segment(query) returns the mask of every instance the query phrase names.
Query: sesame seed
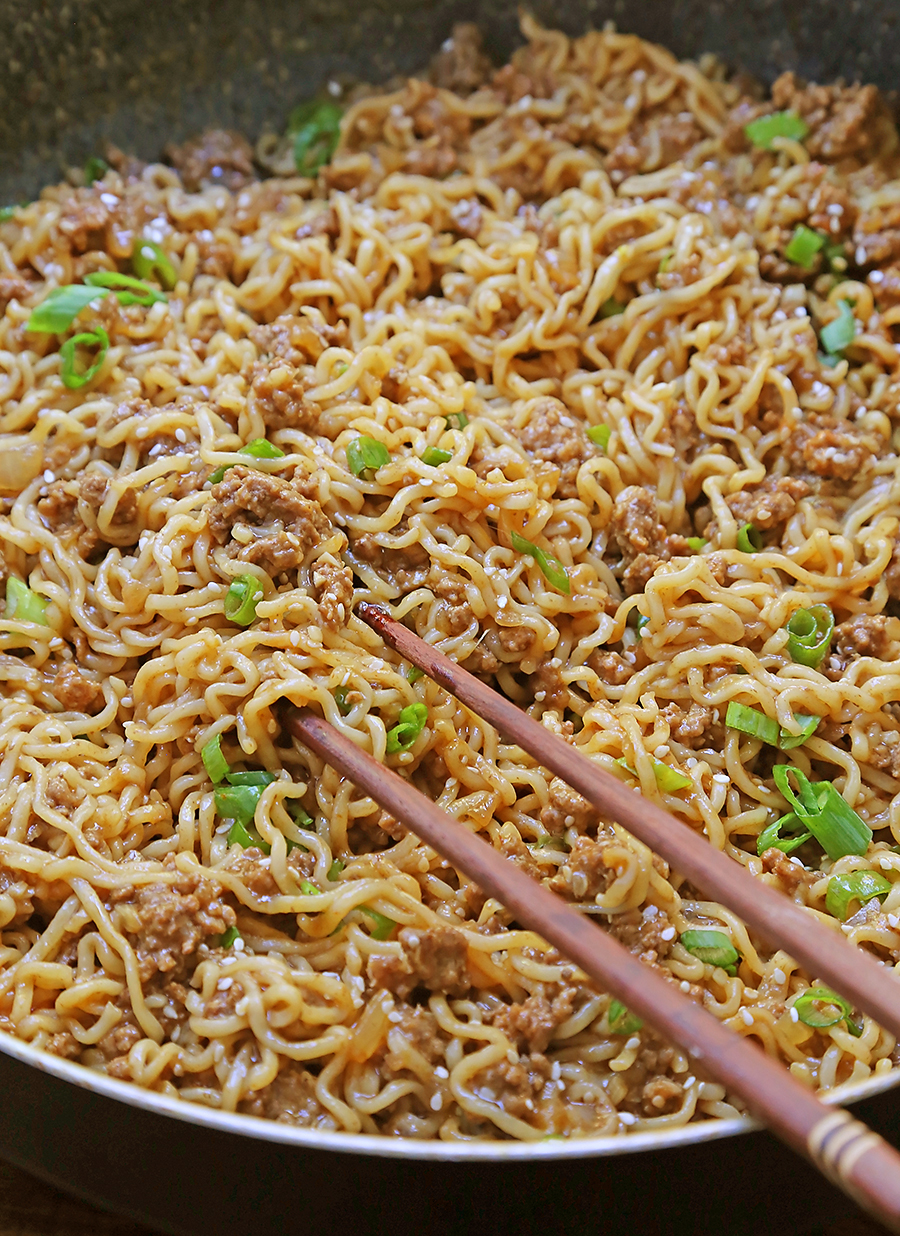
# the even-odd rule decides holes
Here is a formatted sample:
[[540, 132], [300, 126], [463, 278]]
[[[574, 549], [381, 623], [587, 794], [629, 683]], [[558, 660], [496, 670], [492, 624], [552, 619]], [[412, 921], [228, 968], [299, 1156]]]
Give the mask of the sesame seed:
[[639, 1037], [633, 1036], [626, 1041], [625, 1046], [625, 1050], [634, 1051], [640, 1046], [641, 1041]]
[[671, 926], [660, 932], [660, 938], [667, 941], [672, 940], [676, 934], [675, 928]]
[[290, 640], [291, 644], [295, 647], [299, 647], [301, 642], [300, 636], [298, 631], [294, 630], [290, 632]]
[[187, 436], [185, 430], [180, 427], [175, 430], [175, 438], [179, 443], [184, 444], [187, 442]]
[[551, 1068], [551, 1079], [555, 1081], [559, 1080], [561, 1075], [561, 1066], [559, 1061], [554, 1061]]
[[387, 1020], [392, 1023], [397, 1024], [402, 1020], [402, 1016], [400, 1012], [396, 1010], [394, 1010], [387, 1015]]
[[789, 1011], [790, 1020], [796, 1024], [799, 1020], [799, 1015], [796, 1008], [792, 1007]]
[[442, 1079], [446, 1079], [449, 1078], [449, 1071], [443, 1066], [437, 1066], [434, 1070], [434, 1075]]
[[217, 991], [227, 991], [233, 984], [233, 978], [227, 977], [220, 980], [217, 984]]
[[619, 1119], [621, 1123], [627, 1126], [631, 1126], [635, 1124], [637, 1119], [633, 1114], [626, 1112], [619, 1112]]
[[689, 1074], [684, 1080], [683, 1085], [684, 1089], [688, 1089], [694, 1084], [696, 1080], [694, 1076]]
[[900, 920], [897, 915], [893, 914], [887, 914], [887, 920], [892, 929], [896, 929], [900, 924]]
[[754, 1019], [753, 1015], [749, 1009], [744, 1008], [739, 1011], [745, 1025], [749, 1027], [754, 1024]]
[[786, 974], [780, 968], [776, 968], [772, 974], [773, 979], [780, 984], [784, 984], [786, 981]]
[[49, 484], [54, 481], [54, 473], [49, 469], [44, 471], [43, 475], [43, 479], [45, 483]]
[[719, 784], [730, 784], [730, 778], [727, 774], [721, 773], [714, 773], [712, 779]]
[[443, 1096], [438, 1092], [433, 1095], [430, 1101], [430, 1107], [435, 1112], [440, 1111], [443, 1105]]
[[690, 992], [690, 983], [685, 980], [682, 980], [679, 985], [681, 991], [686, 994]]
[[653, 754], [657, 758], [661, 759], [665, 757], [668, 753], [668, 747], [664, 744], [659, 746], [655, 749]]

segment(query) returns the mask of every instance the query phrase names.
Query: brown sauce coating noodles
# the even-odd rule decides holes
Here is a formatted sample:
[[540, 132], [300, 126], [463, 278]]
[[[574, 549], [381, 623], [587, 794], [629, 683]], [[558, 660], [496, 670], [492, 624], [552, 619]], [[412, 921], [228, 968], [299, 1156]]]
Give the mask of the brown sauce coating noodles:
[[[789, 74], [757, 97], [710, 62], [682, 65], [660, 48], [611, 31], [573, 40], [525, 22], [528, 44], [494, 72], [470, 30], [458, 31], [427, 80], [354, 96], [334, 159], [317, 178], [250, 179], [248, 151], [222, 136], [173, 156], [176, 166], [123, 164], [92, 187], [54, 186], [0, 225], [0, 559], [3, 575], [31, 589], [33, 622], [9, 599], [0, 620], [0, 1027], [40, 1047], [172, 1096], [312, 1127], [444, 1140], [612, 1134], [734, 1114], [727, 1096], [528, 931], [340, 777], [289, 746], [276, 720], [279, 700], [310, 703], [523, 868], [577, 904], [739, 1033], [753, 1036], [810, 1086], [826, 1088], [893, 1068], [895, 1040], [866, 1018], [809, 1027], [790, 1006], [817, 978], [761, 946], [725, 907], [708, 903], [637, 842], [386, 649], [352, 613], [358, 599], [376, 600], [607, 768], [630, 778], [754, 874], [823, 916], [833, 875], [871, 869], [890, 884], [838, 928], [893, 967], [900, 956], [900, 720], [900, 485], [897, 480], [900, 199], [896, 129], [873, 88], [805, 87]], [[111, 343], [97, 375], [77, 390], [63, 385], [58, 337], [26, 331], [29, 314], [52, 290], [101, 270], [127, 271], [136, 236], [160, 244], [178, 272], [164, 302], [125, 306], [109, 295], [80, 314], [77, 330], [105, 329]], [[757, 855], [758, 834], [787, 811], [772, 769], [786, 758], [814, 781], [831, 781], [875, 835], [867, 853], [829, 860], [818, 844]], [[253, 816], [237, 834], [200, 754], [216, 736], [230, 768], [274, 774], [249, 794]], [[795, 728], [792, 713], [821, 718], [813, 736], [786, 756], [724, 723], [732, 700]], [[793, 612], [828, 605], [838, 626], [818, 668], [793, 661], [785, 627]], [[733, 973], [688, 951], [680, 936], [697, 927], [725, 932], [739, 956]], [[806, 133], [754, 148], [743, 126], [778, 109], [802, 118]], [[260, 597], [245, 626], [225, 616], [228, 586], [250, 576]], [[824, 359], [817, 332], [850, 311], [854, 336]], [[805, 266], [786, 252], [801, 223], [821, 239]], [[378, 466], [352, 469], [359, 436], [374, 439]], [[405, 707], [425, 705], [425, 723], [391, 739]], [[238, 453], [259, 438], [279, 447], [275, 458]], [[513, 549], [515, 533], [551, 556], [549, 560]]]

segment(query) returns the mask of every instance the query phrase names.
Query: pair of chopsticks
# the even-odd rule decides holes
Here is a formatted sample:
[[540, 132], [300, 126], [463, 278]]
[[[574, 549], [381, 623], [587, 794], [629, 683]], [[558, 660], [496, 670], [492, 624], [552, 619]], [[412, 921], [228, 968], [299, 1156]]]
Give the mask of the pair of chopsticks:
[[[530, 927], [741, 1098], [756, 1117], [891, 1230], [900, 1233], [900, 1156], [879, 1136], [842, 1109], [828, 1107], [755, 1044], [727, 1029], [718, 1019], [682, 994], [677, 986], [648, 968], [611, 936], [529, 876], [312, 711], [288, 707], [283, 718], [291, 734], [361, 789]], [[619, 822], [712, 898], [729, 907], [771, 944], [784, 948], [812, 974], [829, 981], [836, 990], [900, 1038], [900, 982], [885, 968], [777, 891], [757, 880], [661, 807], [639, 795], [377, 607], [363, 602], [356, 611], [392, 648], [572, 786], [606, 816]]]

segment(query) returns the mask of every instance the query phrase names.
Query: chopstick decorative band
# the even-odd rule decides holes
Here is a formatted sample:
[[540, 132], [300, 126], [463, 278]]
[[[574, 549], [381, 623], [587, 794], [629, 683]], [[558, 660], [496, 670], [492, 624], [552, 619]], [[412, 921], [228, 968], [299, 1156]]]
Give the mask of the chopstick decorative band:
[[900, 981], [873, 957], [852, 946], [840, 934], [822, 925], [813, 914], [757, 879], [659, 805], [637, 794], [580, 752], [391, 617], [383, 608], [363, 601], [355, 610], [390, 646], [582, 794], [602, 813], [617, 821], [709, 896], [728, 906], [767, 941], [785, 949], [812, 974], [822, 978], [900, 1039]]

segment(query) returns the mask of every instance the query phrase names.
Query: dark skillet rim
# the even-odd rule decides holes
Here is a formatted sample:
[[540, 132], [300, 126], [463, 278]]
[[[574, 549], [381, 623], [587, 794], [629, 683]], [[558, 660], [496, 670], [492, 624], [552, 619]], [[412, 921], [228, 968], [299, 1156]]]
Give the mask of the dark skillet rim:
[[[223, 1112], [182, 1100], [177, 1100], [95, 1072], [86, 1067], [54, 1056], [0, 1031], [0, 1051], [27, 1066], [111, 1100], [154, 1114], [222, 1132], [296, 1147], [298, 1151], [309, 1150], [431, 1161], [464, 1162], [546, 1159], [580, 1159], [672, 1149], [748, 1134], [763, 1127], [749, 1118], [698, 1122], [672, 1129], [602, 1137], [524, 1142], [503, 1141], [462, 1143], [392, 1138], [304, 1129], [253, 1116]], [[822, 1097], [826, 1103], [846, 1105], [867, 1099], [900, 1085], [900, 1068], [856, 1083], [847, 1083]]]

